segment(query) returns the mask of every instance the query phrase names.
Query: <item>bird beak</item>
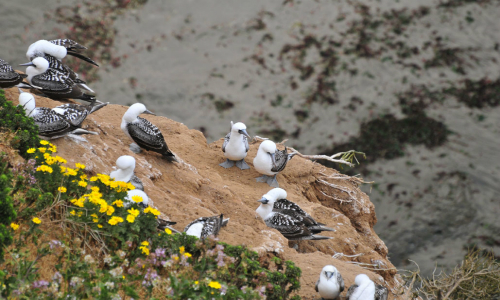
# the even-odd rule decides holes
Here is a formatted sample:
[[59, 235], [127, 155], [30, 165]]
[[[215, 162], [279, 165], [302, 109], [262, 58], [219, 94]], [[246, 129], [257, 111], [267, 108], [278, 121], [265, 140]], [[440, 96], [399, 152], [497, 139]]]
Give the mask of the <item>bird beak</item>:
[[239, 130], [239, 131], [240, 134], [244, 134], [246, 136], [250, 139], [252, 138], [250, 136], [245, 129], [241, 129], [243, 130]]
[[25, 92], [23, 91], [18, 87], [19, 92], [20, 94]]
[[257, 201], [260, 202], [263, 204], [266, 204], [270, 201], [264, 197], [261, 199]]
[[34, 66], [36, 65], [31, 62], [23, 64], [20, 64], [20, 66]]
[[156, 115], [154, 113], [148, 110], [147, 110], [142, 113], [147, 114]]
[[325, 277], [326, 275], [327, 279], [331, 279], [333, 277], [334, 273], [335, 272], [331, 272], [325, 271]]
[[276, 166], [275, 153], [270, 153], [270, 154], [272, 161], [273, 166]]

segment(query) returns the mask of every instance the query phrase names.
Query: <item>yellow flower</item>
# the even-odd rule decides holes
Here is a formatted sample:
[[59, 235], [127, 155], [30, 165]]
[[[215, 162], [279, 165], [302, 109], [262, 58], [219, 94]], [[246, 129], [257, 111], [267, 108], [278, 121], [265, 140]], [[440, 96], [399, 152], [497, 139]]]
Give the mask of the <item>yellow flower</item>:
[[35, 152], [37, 150], [34, 148], [29, 148], [27, 151], [27, 153], [31, 154]]
[[42, 153], [45, 153], [46, 149], [47, 148], [41, 147], [37, 149]]
[[157, 210], [153, 208], [148, 206], [144, 211], [144, 213], [150, 213], [156, 216], [159, 216], [161, 213]]
[[75, 165], [77, 169], [85, 169], [85, 165], [78, 163], [75, 164]]
[[128, 190], [134, 190], [135, 188], [135, 186], [130, 183], [127, 183], [127, 186]]
[[107, 211], [107, 215], [111, 216], [113, 214], [115, 210], [113, 206], [109, 205], [108, 204]]
[[53, 169], [50, 167], [46, 165], [42, 165], [38, 167], [37, 167], [36, 171], [39, 171], [51, 173], [53, 172]]
[[82, 187], [86, 187], [87, 186], [87, 182], [85, 181], [80, 181], [79, 180], [78, 185]]
[[42, 145], [48, 145], [49, 143], [49, 142], [45, 140], [41, 140], [40, 143]]
[[49, 150], [53, 153], [57, 152], [57, 147], [55, 145], [51, 145], [51, 147], [47, 149]]
[[142, 246], [138, 248], [142, 249], [142, 253], [147, 254], [145, 255], [149, 255], [150, 251], [149, 253], [149, 249], [145, 246]]
[[89, 215], [94, 218], [98, 218], [98, 215], [94, 213], [94, 214]]
[[141, 196], [135, 195], [133, 197], [132, 195], [132, 200], [137, 203], [139, 203], [143, 201], [143, 198]]
[[11, 223], [10, 226], [14, 231], [18, 229], [20, 225], [13, 223]]
[[64, 193], [68, 190], [64, 187], [59, 187], [58, 190], [59, 192]]
[[70, 212], [71, 215], [75, 215], [76, 214], [75, 210], [73, 210]]
[[119, 186], [118, 182], [114, 181], [111, 181], [109, 185], [111, 188], [115, 189]]
[[185, 255], [184, 256], [188, 257], [192, 257], [193, 256], [189, 253], [187, 252], [183, 254]]
[[63, 175], [68, 176], [75, 176], [77, 175], [77, 171], [73, 169], [69, 168], [66, 168], [66, 173]]
[[136, 216], [132, 215], [129, 214], [126, 219], [129, 223], [133, 223], [135, 221], [135, 217]]
[[112, 205], [116, 205], [118, 207], [123, 207], [123, 201], [121, 200], [117, 200], [113, 202]]
[[96, 193], [99, 192], [99, 187], [95, 186], [92, 186], [91, 188], [92, 192]]
[[92, 182], [97, 181], [98, 178], [95, 176], [94, 176], [90, 178], [91, 183]]
[[199, 283], [199, 281], [195, 281], [194, 284], [198, 285]]
[[41, 222], [42, 221], [38, 218], [36, 217], [32, 219], [32, 222], [36, 224], [40, 224]]
[[80, 179], [83, 180], [87, 179], [87, 175], [85, 174], [83, 175], [82, 176], [81, 174]]
[[104, 227], [100, 224], [96, 225], [99, 227], [97, 228], [101, 228]]
[[165, 228], [165, 232], [170, 235], [171, 233], [172, 235], [172, 232], [169, 228]]
[[[53, 157], [49, 156], [47, 157], [46, 158], [46, 163], [49, 165], [51, 165], [55, 163], [56, 161]], [[46, 152], [45, 154], [47, 154]]]
[[115, 216], [114, 216], [107, 222], [111, 225], [115, 225], [124, 221], [123, 218]]
[[77, 215], [79, 216], [77, 217], [81, 217], [83, 215], [83, 211], [79, 211]]
[[220, 283], [219, 283], [216, 281], [211, 281], [208, 286], [216, 289], [220, 289], [221, 287]]
[[179, 246], [179, 251], [182, 255], [185, 251], [185, 247], [183, 246], [182, 246], [180, 248]]
[[144, 241], [140, 244], [144, 246], [148, 246], [149, 244], [149, 242], [148, 241]]
[[136, 209], [132, 208], [126, 211], [128, 212], [135, 217], [137, 217], [140, 213], [140, 211]]
[[60, 167], [61, 173], [67, 172], [66, 171], [66, 167], [62, 166]]
[[100, 208], [99, 212], [102, 213], [106, 212], [108, 208], [108, 207], [107, 203], [103, 200], [101, 201], [99, 201]]

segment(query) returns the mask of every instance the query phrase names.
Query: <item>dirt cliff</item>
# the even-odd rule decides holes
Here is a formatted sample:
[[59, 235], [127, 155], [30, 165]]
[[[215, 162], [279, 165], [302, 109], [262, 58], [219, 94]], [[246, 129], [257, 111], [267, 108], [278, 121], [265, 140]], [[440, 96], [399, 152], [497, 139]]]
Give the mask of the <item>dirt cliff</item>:
[[[137, 155], [129, 150], [130, 139], [120, 129], [121, 118], [126, 110], [126, 106], [110, 104], [87, 118], [83, 125], [86, 130], [97, 131], [100, 135], [85, 135], [85, 141], [66, 137], [51, 141], [58, 147], [58, 154], [68, 160], [68, 164], [83, 163], [90, 174], [111, 172], [117, 158], [122, 155], [133, 155], [136, 159], [136, 174], [143, 182], [151, 203], [162, 212], [163, 217], [177, 222], [176, 229], [181, 230], [193, 219], [222, 213], [230, 219], [229, 225], [221, 230], [219, 240], [232, 244], [243, 244], [259, 252], [264, 258], [272, 254], [295, 262], [302, 270], [300, 295], [305, 299], [318, 298], [314, 286], [324, 265], [332, 264], [341, 272], [347, 287], [353, 284], [356, 274], [365, 273], [376, 282], [394, 290], [397, 284], [395, 268], [387, 258], [388, 249], [372, 228], [377, 221], [373, 204], [367, 195], [358, 188], [356, 181], [342, 175], [337, 171], [297, 156], [292, 159], [283, 172], [278, 175], [278, 181], [288, 194], [288, 199], [298, 204], [318, 221], [336, 229], [336, 232], [326, 232], [322, 235], [332, 236], [331, 240], [316, 241], [288, 242], [280, 233], [267, 227], [255, 212], [260, 198], [271, 189], [266, 183], [256, 183], [254, 178], [260, 176], [253, 168], [243, 171], [235, 167], [226, 170], [217, 165], [225, 160], [221, 148], [223, 138], [209, 145], [200, 131], [191, 129], [182, 124], [161, 116], [143, 116], [160, 128], [170, 149], [177, 155], [181, 163], [169, 163], [156, 153], [144, 151]], [[37, 107], [54, 107], [63, 103], [36, 96]], [[251, 143], [246, 161], [251, 166], [260, 143]], [[6, 90], [6, 98], [18, 104], [18, 92], [16, 88]], [[388, 299], [396, 299], [392, 293]], [[371, 271], [360, 266], [378, 271]]]

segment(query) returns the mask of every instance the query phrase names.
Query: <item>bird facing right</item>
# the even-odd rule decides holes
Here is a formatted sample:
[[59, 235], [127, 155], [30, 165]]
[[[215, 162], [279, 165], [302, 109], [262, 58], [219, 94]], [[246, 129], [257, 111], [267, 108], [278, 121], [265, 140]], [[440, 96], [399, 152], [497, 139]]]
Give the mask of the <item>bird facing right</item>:
[[319, 278], [314, 289], [319, 293], [323, 300], [340, 300], [340, 295], [342, 291], [343, 291], [345, 287], [343, 279], [339, 271], [332, 265], [326, 265], [322, 270]]
[[276, 179], [278, 173], [284, 169], [288, 162], [295, 154], [288, 154], [287, 149], [281, 151], [277, 149], [276, 145], [273, 141], [269, 140], [264, 140], [260, 145], [256, 156], [253, 161], [254, 167], [257, 171], [263, 175], [255, 179], [258, 182], [264, 182], [268, 183], [271, 187], [280, 187]]
[[135, 153], [139, 153], [141, 147], [149, 151], [153, 151], [161, 154], [169, 161], [177, 161], [176, 157], [169, 149], [162, 134], [158, 128], [146, 119], [138, 117], [142, 113], [155, 115], [151, 111], [147, 110], [143, 104], [139, 103], [134, 103], [125, 113], [122, 119], [121, 128], [126, 135], [136, 142], [130, 145], [130, 149]]

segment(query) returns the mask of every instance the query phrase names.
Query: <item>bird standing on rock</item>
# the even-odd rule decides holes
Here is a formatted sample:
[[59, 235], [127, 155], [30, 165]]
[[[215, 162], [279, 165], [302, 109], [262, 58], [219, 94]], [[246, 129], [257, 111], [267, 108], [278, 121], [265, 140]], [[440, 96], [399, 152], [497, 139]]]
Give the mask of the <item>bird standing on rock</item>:
[[239, 122], [235, 124], [231, 121], [231, 131], [225, 136], [223, 145], [222, 146], [222, 150], [226, 158], [226, 162], [219, 164], [219, 165], [225, 168], [229, 168], [235, 165], [242, 170], [248, 169], [250, 168], [243, 159], [247, 156], [247, 154], [249, 147], [248, 139], [251, 138], [247, 132], [245, 124]]
[[261, 204], [256, 211], [264, 221], [268, 227], [276, 229], [285, 237], [289, 240], [312, 240], [331, 239], [331, 237], [314, 235], [323, 231], [335, 231], [335, 229], [330, 228], [321, 223], [317, 222], [307, 213], [296, 204], [286, 199], [287, 195], [286, 191], [280, 188], [274, 188], [262, 197], [263, 198], [257, 201], [262, 203]]
[[254, 167], [260, 174], [265, 174], [255, 179], [258, 182], [264, 182], [268, 183], [271, 187], [279, 187], [279, 185], [276, 178], [278, 173], [284, 169], [288, 161], [296, 154], [288, 154], [286, 147], [285, 146], [285, 150], [278, 150], [275, 143], [269, 140], [264, 140], [260, 145], [256, 156], [253, 161]]
[[140, 153], [141, 149], [139, 148], [143, 148], [149, 151], [153, 151], [161, 154], [169, 161], [177, 161], [176, 157], [169, 149], [162, 134], [158, 128], [146, 119], [139, 117], [142, 113], [155, 115], [151, 111], [147, 110], [143, 104], [139, 103], [134, 103], [125, 113], [122, 119], [121, 128], [127, 136], [131, 138], [135, 143], [130, 144], [130, 150], [136, 153]]
[[340, 300], [340, 295], [342, 291], [343, 291], [345, 287], [343, 279], [340, 273], [334, 266], [330, 265], [326, 265], [322, 270], [320, 274], [320, 277], [316, 283], [315, 290], [319, 293], [323, 300]]
[[80, 128], [81, 122], [76, 125], [66, 119], [65, 116], [60, 114], [53, 109], [42, 107], [36, 107], [35, 97], [30, 93], [20, 91], [19, 100], [19, 105], [23, 106], [25, 110], [26, 116], [32, 117], [34, 119], [34, 123], [38, 126], [40, 136], [53, 139], [71, 134], [92, 134], [97, 135], [97, 133], [85, 130]]
[[40, 91], [48, 97], [55, 100], [68, 99], [77, 99], [92, 102], [96, 101], [95, 97], [82, 92], [78, 84], [71, 79], [68, 74], [63, 73], [55, 69], [49, 69], [49, 62], [44, 57], [37, 57], [27, 64], [21, 64], [21, 66], [27, 66], [26, 73], [28, 75], [27, 79], [30, 84], [39, 88]]
[[195, 220], [189, 224], [185, 227], [184, 231], [188, 235], [196, 236], [200, 239], [204, 239], [211, 235], [217, 236], [221, 228], [227, 225], [229, 219], [224, 219], [222, 214], [210, 217], [202, 217]]

